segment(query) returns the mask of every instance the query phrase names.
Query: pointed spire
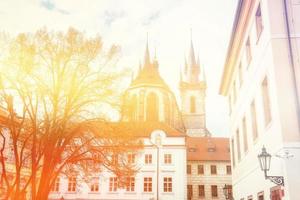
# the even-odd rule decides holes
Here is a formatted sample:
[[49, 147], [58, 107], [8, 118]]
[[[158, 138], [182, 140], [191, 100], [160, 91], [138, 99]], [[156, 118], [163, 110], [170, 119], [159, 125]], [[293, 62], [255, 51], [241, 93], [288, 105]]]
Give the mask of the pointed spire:
[[147, 33], [147, 39], [145, 52], [144, 61], [144, 66], [149, 66], [150, 64], [150, 57], [148, 43], [148, 31]]
[[194, 49], [193, 45], [192, 36], [192, 29], [189, 31], [191, 31], [190, 36], [191, 37], [190, 40], [191, 38], [190, 45], [190, 49], [188, 62], [190, 66], [191, 67], [192, 67], [196, 64], [195, 57]]

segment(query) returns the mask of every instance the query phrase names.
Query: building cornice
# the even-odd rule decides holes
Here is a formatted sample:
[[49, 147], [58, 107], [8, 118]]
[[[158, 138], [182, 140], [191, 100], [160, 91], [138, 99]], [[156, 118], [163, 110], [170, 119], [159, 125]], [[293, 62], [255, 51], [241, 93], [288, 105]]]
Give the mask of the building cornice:
[[249, 24], [250, 15], [252, 12], [256, 1], [254, 0], [239, 0], [236, 13], [235, 15], [235, 19], [233, 24], [231, 36], [228, 48], [226, 57], [220, 85], [219, 92], [220, 94], [225, 96], [228, 94], [228, 90], [230, 86], [232, 78], [234, 72], [234, 68], [241, 49], [242, 48], [243, 40], [245, 36], [245, 33]]

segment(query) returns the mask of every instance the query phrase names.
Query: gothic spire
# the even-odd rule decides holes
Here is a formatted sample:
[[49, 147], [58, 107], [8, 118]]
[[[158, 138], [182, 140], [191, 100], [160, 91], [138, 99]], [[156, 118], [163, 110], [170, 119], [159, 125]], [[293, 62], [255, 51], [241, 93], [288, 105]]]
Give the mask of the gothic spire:
[[190, 40], [191, 38], [190, 44], [190, 48], [188, 60], [188, 63], [190, 66], [191, 67], [195, 66], [196, 63], [194, 50], [192, 38], [192, 32], [191, 30], [191, 34], [190, 38], [191, 36]]
[[144, 66], [149, 66], [150, 64], [150, 57], [148, 43], [148, 32], [147, 34], [147, 39], [145, 52], [144, 59]]

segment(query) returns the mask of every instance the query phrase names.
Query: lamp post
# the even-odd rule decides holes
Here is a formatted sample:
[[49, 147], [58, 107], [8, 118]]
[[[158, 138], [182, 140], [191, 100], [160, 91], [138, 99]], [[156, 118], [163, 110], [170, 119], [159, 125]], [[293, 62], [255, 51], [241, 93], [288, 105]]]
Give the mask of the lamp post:
[[225, 184], [223, 188], [223, 192], [226, 199], [227, 200], [233, 200], [234, 199], [232, 195], [232, 186], [230, 185]]
[[261, 170], [264, 171], [265, 179], [268, 179], [277, 185], [285, 186], [284, 185], [284, 180], [283, 176], [268, 176], [267, 173], [270, 169], [271, 156], [272, 157], [269, 153], [268, 154], [265, 147], [263, 146], [261, 154], [258, 155], [258, 157], [260, 165]]

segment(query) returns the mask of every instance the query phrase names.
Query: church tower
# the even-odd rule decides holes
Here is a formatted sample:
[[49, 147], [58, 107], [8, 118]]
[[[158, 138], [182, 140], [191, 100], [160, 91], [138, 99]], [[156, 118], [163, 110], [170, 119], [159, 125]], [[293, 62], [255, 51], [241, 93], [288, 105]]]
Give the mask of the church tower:
[[185, 57], [185, 63], [183, 68], [180, 72], [180, 80], [179, 87], [181, 99], [181, 110], [184, 123], [187, 133], [187, 135], [194, 137], [206, 136], [210, 135], [206, 128], [206, 118], [205, 105], [206, 83], [205, 74], [204, 69], [200, 67], [199, 55], [196, 61], [195, 54], [192, 39], [191, 40], [190, 47], [187, 59]]

